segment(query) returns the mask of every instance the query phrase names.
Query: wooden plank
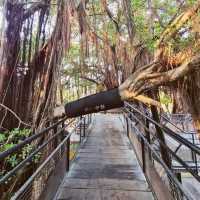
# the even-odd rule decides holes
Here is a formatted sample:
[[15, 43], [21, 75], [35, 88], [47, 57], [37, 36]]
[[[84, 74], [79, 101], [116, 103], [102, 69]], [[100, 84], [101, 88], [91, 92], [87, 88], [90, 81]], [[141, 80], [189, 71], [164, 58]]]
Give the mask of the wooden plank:
[[124, 131], [122, 124], [117, 115], [108, 115], [98, 114], [96, 117], [94, 127], [90, 135], [85, 143], [81, 148], [77, 157], [58, 192], [56, 199], [59, 200], [63, 199], [80, 200], [125, 200], [141, 200], [145, 199], [151, 200], [153, 197], [143, 173], [128, 139]]
[[59, 199], [62, 200], [105, 200], [153, 200], [153, 197], [151, 193], [150, 192], [142, 191], [136, 191], [118, 190], [114, 190], [96, 189], [86, 189], [88, 188], [80, 190], [81, 189], [72, 189], [64, 190], [62, 194], [60, 195]]

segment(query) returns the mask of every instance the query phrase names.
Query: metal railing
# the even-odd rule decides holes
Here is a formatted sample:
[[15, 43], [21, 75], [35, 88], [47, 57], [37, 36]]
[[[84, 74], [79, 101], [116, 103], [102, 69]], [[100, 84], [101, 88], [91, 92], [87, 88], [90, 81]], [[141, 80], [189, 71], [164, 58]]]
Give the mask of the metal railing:
[[[163, 114], [161, 116], [161, 120], [165, 125], [166, 126], [172, 129], [178, 134], [186, 140], [193, 144], [193, 146], [197, 146], [200, 147], [200, 139], [198, 136], [198, 134], [194, 129], [192, 120], [191, 115], [187, 114], [171, 114], [167, 116]], [[185, 158], [183, 158], [185, 163], [187, 163], [190, 167], [197, 171], [197, 174], [200, 170], [200, 158], [196, 153], [195, 151], [190, 150], [180, 143], [175, 143], [177, 144], [173, 144], [174, 148], [174, 152], [178, 155], [184, 157], [184, 154], [186, 154]], [[177, 171], [182, 171], [184, 172], [185, 170], [179, 163], [175, 162], [172, 165], [173, 169]]]
[[[0, 199], [18, 199], [22, 200], [25, 199], [29, 200], [46, 199], [51, 199], [55, 193], [63, 178], [65, 174], [69, 169], [71, 160], [70, 156], [71, 152], [71, 135], [76, 134], [79, 138], [77, 145], [76, 152], [81, 144], [87, 136], [87, 129], [92, 120], [91, 115], [87, 115], [78, 119], [66, 122], [67, 118], [66, 117], [43, 130], [38, 133], [34, 134], [15, 146], [5, 151], [0, 153], [0, 162], [4, 162], [6, 158], [14, 154], [18, 154], [25, 146], [31, 143], [35, 143], [36, 148], [23, 160], [19, 163], [12, 169], [0, 178], [1, 197]], [[14, 193], [7, 194], [9, 192], [4, 189], [9, 186], [13, 181], [16, 182], [20, 177], [27, 176], [26, 169], [30, 168], [33, 170], [29, 170], [29, 179], [24, 179], [23, 184], [15, 186]], [[40, 162], [36, 164], [34, 162], [35, 155], [40, 157]], [[48, 187], [49, 193], [45, 192]], [[25, 175], [22, 173], [26, 173]], [[7, 193], [3, 193], [6, 191]]]
[[[175, 141], [179, 145], [183, 146], [196, 155], [196, 157], [200, 156], [200, 148], [181, 136], [165, 125], [154, 120], [147, 109], [143, 111], [139, 109], [134, 105], [125, 102], [124, 109], [127, 127], [127, 134], [130, 138], [131, 142], [136, 143], [132, 146], [134, 146], [139, 160], [145, 174], [150, 183], [152, 182], [150, 175], [151, 173], [146, 171], [155, 169], [156, 173], [160, 176], [160, 180], [165, 184], [168, 189], [171, 199], [195, 199], [192, 195], [181, 183], [181, 174], [174, 170], [172, 161], [176, 161], [186, 172], [190, 173], [192, 177], [197, 180], [198, 184], [200, 182], [199, 169], [194, 168], [187, 163], [181, 155], [177, 155], [176, 149], [171, 148], [168, 142], [164, 142], [157, 137], [156, 131], [156, 127], [160, 128], [164, 134], [165, 140], [166, 138], [170, 141]], [[165, 162], [162, 157], [161, 148], [165, 150], [170, 158], [171, 164]], [[131, 140], [132, 135], [131, 133], [135, 134], [133, 140]], [[155, 185], [153, 186], [155, 190]]]

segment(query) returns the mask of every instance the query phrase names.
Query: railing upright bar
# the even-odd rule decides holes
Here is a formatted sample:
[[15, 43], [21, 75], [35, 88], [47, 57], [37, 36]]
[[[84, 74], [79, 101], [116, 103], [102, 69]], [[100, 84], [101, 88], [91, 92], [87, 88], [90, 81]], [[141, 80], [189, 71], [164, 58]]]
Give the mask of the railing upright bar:
[[85, 139], [85, 134], [86, 130], [85, 132], [86, 126], [86, 120], [84, 116], [83, 121], [83, 136]]
[[143, 138], [141, 138], [141, 142], [142, 152], [142, 162], [143, 166], [142, 164], [143, 170], [143, 172], [146, 173], [146, 165], [145, 152], [145, 144]]
[[[70, 167], [70, 136], [69, 136], [66, 143], [66, 152], [67, 150], [66, 155], [67, 153], [66, 157], [67, 155], [66, 162], [66, 171], [69, 171]], [[68, 131], [67, 134], [69, 134]]]
[[126, 126], [127, 134], [128, 139], [130, 137], [129, 128], [129, 122], [128, 118], [126, 118], [126, 122], [127, 128]]
[[[63, 140], [65, 136], [65, 130], [63, 130], [61, 134], [61, 140]], [[62, 130], [65, 125], [63, 121], [61, 124], [61, 128]]]
[[[59, 140], [57, 136], [54, 140], [54, 148], [58, 147], [57, 146], [59, 141], [57, 140]], [[58, 129], [58, 125], [56, 125], [53, 129], [54, 136], [56, 134]], [[62, 130], [61, 133], [62, 135]]]
[[82, 121], [83, 117], [81, 115], [80, 120], [80, 144], [82, 141]]

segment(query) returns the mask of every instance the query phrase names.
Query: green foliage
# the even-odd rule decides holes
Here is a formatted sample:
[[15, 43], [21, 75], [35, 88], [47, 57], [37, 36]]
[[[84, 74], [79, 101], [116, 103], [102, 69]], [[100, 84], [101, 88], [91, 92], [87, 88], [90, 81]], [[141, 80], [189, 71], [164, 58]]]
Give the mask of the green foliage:
[[144, 8], [144, 6], [146, 3], [146, 1], [144, 0], [132, 0], [131, 3], [132, 4], [132, 8], [136, 9], [140, 8]]
[[[155, 48], [156, 41], [159, 37], [165, 28], [170, 22], [170, 21], [173, 17], [173, 16], [177, 15], [181, 12], [181, 8], [179, 11], [179, 7], [177, 1], [173, 0], [168, 0], [164, 1], [158, 0], [153, 0], [151, 1], [151, 5], [153, 9], [151, 11], [149, 10], [148, 1], [138, 0], [133, 0], [131, 1], [132, 5], [132, 8], [134, 16], [134, 22], [136, 27], [136, 31], [137, 35], [142, 42], [147, 46], [150, 51], [153, 51]], [[191, 0], [186, 2], [187, 5], [191, 5], [194, 4], [195, 0]], [[150, 12], [152, 12], [153, 19], [150, 18]], [[152, 32], [151, 34], [149, 28], [149, 26], [151, 26]], [[183, 42], [185, 42], [184, 39]], [[148, 24], [151, 23], [150, 25]]]
[[14, 146], [13, 142], [9, 143], [6, 143], [1, 146], [1, 151], [5, 151], [13, 147]]
[[196, 1], [198, 0], [187, 0], [186, 2], [189, 6], [194, 5], [194, 3], [198, 2]]
[[172, 109], [172, 103], [173, 105], [172, 99], [169, 95], [164, 92], [160, 90], [159, 94], [160, 98], [160, 102], [164, 111], [170, 113], [171, 113]]
[[18, 159], [16, 154], [12, 155], [14, 156], [10, 156], [6, 159], [7, 161], [11, 166], [11, 167], [15, 167], [19, 162], [19, 159]]
[[[26, 138], [30, 136], [31, 132], [31, 130], [29, 129], [23, 129], [15, 128], [14, 130], [8, 131], [4, 133], [0, 133], [0, 152], [6, 151], [7, 150], [18, 144]], [[15, 154], [13, 154], [9, 156], [5, 159], [4, 168], [7, 169], [3, 171], [0, 175], [0, 176], [6, 173], [6, 170], [8, 170], [9, 170], [17, 165], [28, 156], [30, 155], [30, 154], [34, 149], [34, 145], [32, 144], [27, 144], [22, 150]], [[34, 163], [37, 163], [42, 155], [38, 154], [33, 158]]]
[[[72, 44], [69, 50], [67, 57], [69, 59], [74, 59], [75, 55], [77, 59], [77, 55], [78, 57], [80, 54], [80, 46], [78, 44], [72, 43]], [[68, 60], [64, 61], [64, 62], [68, 62], [66, 61]]]
[[171, 97], [162, 91], [160, 91], [160, 100], [161, 104], [165, 104], [163, 105], [167, 106], [172, 103], [172, 101]]
[[0, 133], [0, 144], [1, 144], [5, 141], [6, 137], [3, 133]]
[[9, 135], [13, 135], [13, 137], [21, 138], [26, 137], [28, 137], [30, 135], [31, 131], [30, 129], [22, 129], [16, 128], [12, 130], [9, 132]]
[[[29, 129], [22, 129], [16, 128], [12, 130], [11, 131], [0, 134], [0, 144], [2, 143], [2, 144], [0, 147], [0, 150], [3, 151], [7, 149], [7, 146], [5, 145], [13, 145], [18, 143], [22, 140], [29, 136], [30, 136], [31, 130]], [[3, 141], [4, 142], [7, 141], [9, 142], [4, 144], [3, 145]], [[1, 140], [2, 138], [2, 142], [1, 143]]]
[[28, 145], [24, 147], [21, 154], [20, 155], [21, 158], [24, 159], [29, 155], [33, 148], [33, 145], [28, 144]]

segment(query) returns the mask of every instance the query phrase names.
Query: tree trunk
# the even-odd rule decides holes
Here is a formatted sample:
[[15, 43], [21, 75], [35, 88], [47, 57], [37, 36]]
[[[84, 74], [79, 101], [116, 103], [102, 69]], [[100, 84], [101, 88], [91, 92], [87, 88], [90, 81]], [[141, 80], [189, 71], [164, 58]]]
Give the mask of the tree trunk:
[[[1, 63], [0, 64], [0, 102], [15, 112], [16, 110], [16, 105], [18, 101], [17, 89], [17, 79], [18, 81], [17, 72], [17, 68], [18, 68], [17, 64], [19, 59], [20, 45], [20, 32], [22, 28], [23, 16], [23, 9], [22, 4], [8, 2], [7, 0], [6, 5], [6, 10], [5, 14], [6, 14], [7, 27], [4, 35], [0, 58]], [[6, 118], [4, 118], [5, 114], [5, 110], [0, 112], [0, 123], [4, 119], [3, 123], [3, 127], [7, 128], [11, 128], [16, 127], [18, 122], [9, 112], [6, 114]]]
[[199, 138], [200, 140], [200, 81], [199, 76], [200, 78], [200, 72], [196, 72], [191, 75], [187, 76], [186, 82], [183, 85], [182, 94], [181, 92], [184, 105], [186, 105], [187, 111], [191, 114], [193, 121], [194, 128], [196, 129]]
[[110, 109], [122, 107], [124, 104], [119, 93], [119, 90], [117, 89], [113, 89], [108, 91], [98, 93], [93, 95], [88, 96], [72, 102], [66, 104], [65, 107], [65, 112], [66, 116], [71, 117], [75, 117], [91, 113], [108, 110]]

